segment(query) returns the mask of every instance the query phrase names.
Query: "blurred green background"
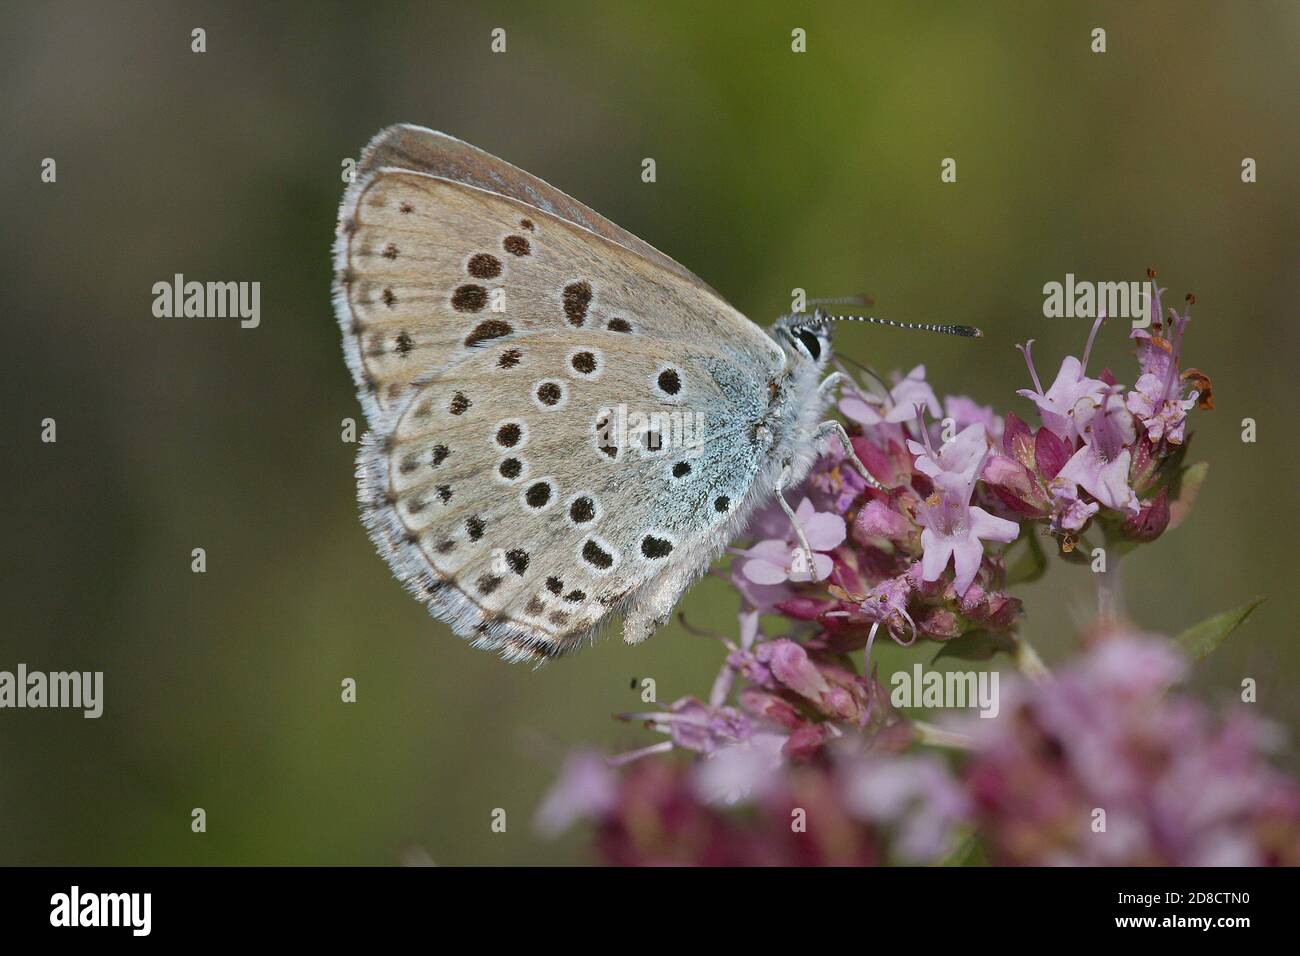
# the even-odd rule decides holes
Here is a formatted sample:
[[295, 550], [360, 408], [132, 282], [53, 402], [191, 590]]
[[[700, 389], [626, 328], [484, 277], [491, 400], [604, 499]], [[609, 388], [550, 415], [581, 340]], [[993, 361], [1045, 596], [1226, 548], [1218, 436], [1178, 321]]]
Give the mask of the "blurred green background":
[[[365, 536], [354, 505], [353, 446], [340, 442], [340, 419], [360, 419], [329, 301], [329, 255], [344, 161], [384, 125], [403, 120], [449, 131], [550, 181], [686, 264], [764, 325], [787, 307], [794, 286], [822, 296], [869, 290], [883, 316], [983, 325], [979, 343], [851, 327], [836, 347], [885, 371], [925, 361], [936, 387], [1027, 414], [1025, 367], [1012, 345], [1032, 336], [1044, 375], [1086, 339], [1086, 321], [1042, 318], [1042, 284], [1063, 278], [1136, 279], [1154, 265], [1175, 303], [1190, 289], [1199, 297], [1185, 359], [1213, 376], [1218, 409], [1196, 415], [1191, 460], [1209, 459], [1210, 475], [1190, 522], [1128, 560], [1128, 605], [1141, 626], [1171, 633], [1260, 592], [1271, 599], [1195, 676], [1206, 695], [1229, 697], [1245, 675], [1259, 680], [1261, 709], [1297, 728], [1295, 438], [1297, 327], [1297, 5], [1278, 3], [721, 4], [687, 3], [152, 4], [3, 4], [0, 179], [6, 506], [0, 668], [104, 670], [106, 712], [0, 711], [0, 863], [391, 863], [425, 857], [446, 865], [585, 861], [580, 834], [552, 843], [533, 836], [528, 821], [566, 750], [580, 743], [629, 750], [648, 736], [609, 717], [639, 704], [631, 678], [654, 676], [661, 700], [706, 693], [721, 657], [718, 645], [673, 626], [634, 650], [612, 635], [594, 649], [534, 672], [467, 647], [399, 588]], [[154, 319], [151, 285], [180, 271], [188, 278], [262, 282], [262, 326], [242, 331], [235, 320]], [[1049, 660], [1061, 660], [1094, 605], [1089, 570], [1060, 563], [1026, 592], [1026, 632]], [[695, 623], [732, 631], [737, 598], [721, 581], [704, 581], [683, 604]], [[1137, 375], [1122, 328], [1107, 327], [1093, 359], [1130, 384]], [[880, 651], [884, 674], [918, 652]], [[507, 808], [508, 833], [489, 832], [491, 808]], [[207, 809], [208, 833], [190, 833], [190, 808]], [[507, 29], [507, 54], [489, 52], [491, 28]], [[1259, 183], [1240, 182], [1242, 157], [1257, 159]], [[207, 549], [208, 573], [190, 573], [191, 548]], [[957, 158], [958, 183], [940, 183], [939, 162]], [[342, 678], [358, 680], [358, 703], [340, 703]], [[641, 158], [657, 159], [658, 183], [640, 182]], [[44, 417], [57, 419], [58, 444], [39, 442]], [[57, 159], [57, 184], [40, 183], [42, 158]], [[808, 53], [790, 52], [792, 28], [807, 30]], [[1258, 420], [1259, 443], [1240, 442], [1246, 416]], [[1090, 52], [1092, 28], [1107, 29], [1107, 53]], [[190, 52], [192, 28], [207, 30], [207, 53]]]

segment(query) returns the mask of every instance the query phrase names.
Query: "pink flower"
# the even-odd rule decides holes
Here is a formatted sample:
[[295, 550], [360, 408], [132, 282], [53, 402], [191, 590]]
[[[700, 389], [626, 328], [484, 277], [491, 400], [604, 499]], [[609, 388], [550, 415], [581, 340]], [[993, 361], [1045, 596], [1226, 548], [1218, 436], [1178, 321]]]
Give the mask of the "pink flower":
[[[774, 585], [755, 584], [742, 571], [745, 561], [736, 561], [731, 566], [730, 579], [744, 600], [747, 607], [766, 613], [771, 613], [780, 604], [796, 596], [796, 591], [785, 582]], [[747, 555], [748, 551], [741, 553]]]
[[685, 697], [673, 703], [665, 713], [644, 715], [651, 721], [666, 726], [674, 747], [702, 753], [709, 753], [721, 746], [746, 739], [752, 732], [751, 723], [747, 717], [731, 706], [710, 707], [693, 697]]
[[1159, 537], [1170, 525], [1172, 514], [1168, 499], [1167, 489], [1161, 488], [1153, 499], [1141, 503], [1139, 513], [1127, 519], [1122, 525], [1122, 529], [1126, 536], [1137, 541], [1152, 541]]
[[1054, 508], [1051, 524], [1051, 531], [1071, 533], [1080, 531], [1083, 527], [1099, 509], [1099, 505], [1094, 502], [1085, 503], [1077, 497], [1077, 487], [1069, 483], [1053, 486]]
[[936, 581], [952, 559], [954, 569], [954, 589], [959, 596], [972, 584], [983, 556], [983, 541], [1011, 542], [1019, 536], [1019, 526], [1011, 521], [991, 515], [983, 509], [969, 504], [974, 482], [962, 487], [937, 485], [937, 494], [922, 504], [917, 518], [924, 527], [921, 536], [922, 556], [922, 581]]
[[543, 835], [553, 837], [561, 833], [580, 820], [597, 820], [614, 809], [618, 800], [618, 778], [603, 757], [590, 751], [578, 751], [569, 755], [564, 764], [559, 777], [544, 798], [535, 816], [534, 826]]
[[1017, 537], [1020, 529], [1014, 522], [991, 515], [983, 509], [970, 504], [976, 481], [988, 452], [982, 425], [975, 424], [969, 427], [945, 446], [939, 455], [912, 442], [920, 452], [916, 466], [931, 477], [936, 490], [918, 509], [917, 520], [924, 529], [921, 533], [922, 556], [921, 579], [928, 582], [937, 580], [952, 559], [954, 567], [954, 588], [959, 597], [972, 584], [983, 556], [983, 539], [1008, 543]]
[[884, 758], [863, 755], [849, 762], [840, 770], [846, 807], [854, 816], [879, 825], [887, 825], [896, 831], [894, 846], [901, 862], [912, 864], [934, 863], [951, 853], [957, 843], [959, 828], [968, 822], [971, 808], [967, 797], [942, 760], [932, 755], [901, 755]]
[[753, 584], [769, 586], [782, 584], [788, 581], [825, 580], [833, 570], [833, 562], [827, 553], [840, 545], [846, 538], [846, 525], [842, 516], [817, 511], [806, 497], [794, 514], [814, 552], [811, 559], [814, 567], [810, 568], [792, 528], [786, 540], [770, 539], [760, 541], [744, 553], [747, 559], [740, 568], [744, 577]]
[[[1181, 316], [1170, 310], [1166, 339], [1141, 329], [1134, 330], [1131, 337], [1137, 340], [1137, 355], [1143, 373], [1127, 398], [1127, 407], [1144, 425], [1152, 442], [1159, 442], [1163, 437], [1173, 444], [1183, 443], [1186, 413], [1197, 404], [1200, 394], [1193, 390], [1187, 398], [1183, 398], [1184, 385], [1179, 376], [1181, 347], [1190, 318], [1190, 304]], [[1208, 393], [1209, 379], [1202, 375], [1194, 375], [1195, 379]], [[1161, 332], [1162, 324], [1155, 324], [1152, 328]], [[1207, 398], [1204, 406], [1212, 408], [1212, 402]]]
[[769, 655], [766, 661], [774, 677], [791, 690], [815, 703], [820, 703], [824, 695], [831, 691], [825, 679], [809, 658], [806, 650], [798, 643], [782, 638], [761, 646]]
[[923, 364], [917, 366], [892, 388], [883, 416], [876, 406], [855, 395], [844, 397], [838, 404], [839, 411], [846, 417], [865, 426], [871, 426], [886, 423], [900, 423], [915, 417], [915, 405], [923, 405], [932, 417], [938, 417], [941, 413], [941, 408], [933, 389], [925, 380], [925, 368]]
[[1082, 360], [1071, 356], [1065, 358], [1051, 387], [1044, 392], [1032, 359], [1032, 340], [1019, 347], [1028, 366], [1035, 388], [1018, 390], [1017, 394], [1032, 399], [1038, 407], [1043, 424], [1060, 437], [1072, 443], [1078, 436], [1076, 417], [1081, 405], [1085, 410], [1099, 403], [1106, 389], [1106, 382], [1086, 377], [1086, 366], [1096, 334], [1105, 317], [1101, 316], [1095, 322], [1089, 335]]
[[976, 423], [969, 426], [949, 441], [944, 443], [936, 453], [929, 445], [929, 436], [922, 430], [925, 445], [912, 440], [907, 441], [908, 448], [916, 457], [916, 470], [934, 480], [945, 474], [953, 476], [962, 483], [975, 480], [989, 450], [983, 424]]
[[855, 523], [856, 530], [862, 535], [896, 541], [904, 540], [913, 533], [913, 526], [910, 520], [881, 501], [872, 500], [861, 509]]
[[1106, 507], [1135, 515], [1139, 509], [1138, 499], [1128, 480], [1131, 455], [1129, 447], [1136, 439], [1132, 417], [1119, 394], [1112, 390], [1104, 397], [1104, 408], [1092, 409], [1081, 430], [1084, 443], [1058, 474], [1055, 481], [1068, 487], [1081, 486]]
[[[909, 646], [917, 639], [918, 627], [906, 607], [915, 589], [912, 573], [920, 569], [915, 565], [908, 571], [880, 582], [861, 598], [856, 605], [846, 608], [845, 619], [853, 624], [867, 622], [872, 623], [866, 643], [863, 670], [864, 674], [871, 674], [871, 649], [882, 624], [891, 639], [904, 646]], [[902, 636], [905, 630], [908, 635], [906, 641]]]
[[1002, 441], [1004, 424], [1003, 419], [991, 407], [982, 405], [965, 396], [946, 396], [943, 401], [945, 416], [952, 420], [956, 429], [960, 431], [972, 424], [982, 424], [989, 439], [995, 445]]
[[1152, 373], [1148, 373], [1141, 376], [1130, 393], [1126, 397], [1126, 405], [1129, 411], [1141, 421], [1153, 442], [1158, 442], [1163, 437], [1173, 444], [1181, 444], [1184, 439], [1185, 420], [1188, 411], [1196, 405], [1197, 397], [1195, 392], [1188, 399], [1180, 400], [1175, 396], [1166, 398], [1164, 380]]
[[1172, 358], [1172, 349], [1168, 342], [1159, 336], [1153, 335], [1144, 329], [1134, 329], [1130, 337], [1137, 341], [1136, 350], [1139, 366], [1144, 374], [1151, 374], [1163, 381], [1169, 370]]
[[711, 753], [708, 759], [696, 766], [692, 779], [692, 790], [705, 803], [734, 803], [764, 794], [779, 781], [783, 764], [782, 749], [788, 739], [785, 734], [770, 732], [759, 732], [740, 742], [719, 749]]
[[1088, 378], [1083, 374], [1082, 365], [1078, 359], [1072, 356], [1065, 357], [1052, 387], [1043, 393], [1032, 363], [1030, 349], [1032, 339], [1023, 350], [1035, 383], [1035, 390], [1021, 389], [1016, 393], [1035, 401], [1044, 424], [1060, 437], [1072, 442], [1078, 437], [1078, 428], [1075, 420], [1076, 410], [1079, 405], [1099, 401], [1107, 386], [1101, 380]]
[[906, 609], [908, 601], [914, 590], [910, 573], [903, 573], [893, 578], [887, 579], [875, 586], [863, 599], [859, 609], [871, 619], [892, 626], [900, 626], [903, 622], [912, 623]]
[[[1144, 328], [1134, 328], [1129, 337], [1136, 340], [1136, 355], [1143, 374], [1154, 374], [1163, 381], [1172, 369], [1177, 367], [1177, 360], [1174, 345], [1162, 335], [1166, 319], [1162, 310], [1161, 300], [1165, 289], [1153, 283], [1153, 302], [1151, 332]], [[1181, 338], [1178, 334], [1178, 315], [1170, 308], [1170, 325], [1173, 329], [1175, 338]]]
[[987, 486], [993, 489], [1006, 504], [1019, 515], [1030, 517], [1041, 517], [1044, 511], [1045, 499], [1035, 474], [1018, 461], [1006, 455], [991, 454], [983, 469], [982, 478]]

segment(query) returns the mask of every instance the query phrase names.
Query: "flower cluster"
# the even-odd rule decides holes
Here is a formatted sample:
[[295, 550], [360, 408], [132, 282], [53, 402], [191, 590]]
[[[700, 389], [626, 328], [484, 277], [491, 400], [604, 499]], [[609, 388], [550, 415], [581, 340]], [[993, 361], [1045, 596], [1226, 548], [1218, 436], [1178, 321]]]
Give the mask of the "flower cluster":
[[1268, 764], [1265, 758], [1282, 743], [1279, 729], [1246, 714], [1243, 707], [1219, 721], [1194, 699], [1164, 692], [1184, 676], [1187, 662], [1162, 638], [1103, 634], [1089, 654], [1049, 685], [1014, 684], [1002, 700], [1007, 720], [971, 722], [976, 750], [964, 770], [964, 783], [994, 862], [1013, 864], [1223, 866], [1300, 865], [1300, 786]]
[[1052, 682], [1011, 681], [1002, 719], [969, 721], [970, 747], [954, 768], [932, 753], [888, 755], [840, 741], [819, 761], [749, 775], [762, 782], [743, 797], [746, 813], [736, 814], [718, 788], [737, 772], [726, 749], [695, 762], [648, 760], [635, 762], [621, 774], [594, 754], [572, 757], [538, 819], [550, 833], [582, 818], [594, 826], [596, 850], [605, 862], [619, 864], [854, 864], [951, 862], [970, 855], [970, 834], [982, 834], [982, 851], [992, 863], [1050, 865], [1300, 865], [1300, 786], [1267, 762], [1280, 741], [1277, 729], [1239, 710], [1220, 717], [1173, 687], [1185, 673], [1185, 663], [1164, 637], [1116, 632], [1097, 635], [1090, 650]]
[[[1041, 542], [1054, 537], [1067, 560], [1103, 544], [1114, 565], [1127, 550], [1154, 539], [1185, 517], [1207, 466], [1184, 466], [1190, 411], [1213, 406], [1209, 377], [1180, 363], [1192, 298], [1187, 308], [1132, 332], [1140, 372], [1129, 389], [1105, 368], [1091, 377], [1088, 360], [1103, 320], [1095, 323], [1080, 357], [1065, 357], [1050, 387], [1043, 389], [1029, 343], [1021, 347], [1034, 388], [1019, 390], [1036, 415], [999, 414], [965, 396], [938, 397], [920, 365], [888, 386], [846, 390], [837, 407], [850, 426], [851, 455], [829, 442], [796, 496], [795, 527], [776, 502], [753, 517], [747, 545], [735, 548], [729, 577], [742, 598], [736, 637], [714, 633], [727, 653], [707, 699], [685, 697], [652, 711], [621, 715], [663, 735], [659, 742], [610, 760], [584, 754], [573, 758], [538, 819], [544, 829], [558, 831], [580, 817], [594, 822], [601, 855], [611, 862], [800, 863], [933, 862], [976, 840], [987, 858], [1003, 863], [1296, 862], [1297, 788], [1264, 762], [1270, 731], [1239, 716], [1216, 724], [1197, 703], [1161, 696], [1182, 673], [1180, 658], [1161, 644], [1125, 634], [1119, 613], [1103, 614], [1087, 657], [1054, 681], [1019, 631], [1023, 607], [1006, 589], [1044, 572], [1047, 556]], [[872, 647], [879, 637], [907, 646], [919, 640], [941, 642], [950, 656], [976, 658], [1009, 652], [1024, 675], [998, 718], [955, 729], [911, 718], [893, 707], [872, 666]], [[951, 763], [915, 745], [955, 747], [967, 756]], [[818, 828], [797, 829], [796, 810], [818, 819]], [[1097, 808], [1109, 817], [1101, 831], [1092, 829]], [[691, 758], [643, 759], [673, 751]]]
[[1020, 602], [1000, 591], [1005, 571], [998, 548], [1021, 534], [1017, 522], [990, 512], [983, 505], [998, 507], [981, 478], [995, 439], [1002, 433], [1002, 419], [966, 398], [948, 398], [942, 425], [925, 423], [926, 412], [939, 413], [941, 406], [920, 365], [896, 383], [886, 396], [855, 394], [842, 399], [839, 410], [856, 426], [851, 441], [857, 457], [884, 490], [870, 486], [839, 447], [828, 444], [809, 478], [796, 517], [814, 554], [807, 559], [794, 529], [776, 505], [759, 514], [751, 527], [759, 538], [733, 562], [732, 579], [750, 609], [820, 626], [823, 646], [838, 653], [861, 649], [882, 629], [900, 644], [920, 638], [948, 640], [974, 629], [1009, 631], [1019, 618]]
[[[1093, 378], [1087, 372], [1089, 356], [1101, 319], [1094, 326], [1081, 359], [1066, 356], [1051, 386], [1044, 391], [1032, 358], [1032, 340], [1021, 347], [1034, 387], [1017, 392], [1035, 403], [1042, 426], [1035, 430], [1015, 415], [1008, 415], [1000, 453], [993, 456], [984, 469], [983, 480], [1008, 510], [1022, 520], [1045, 521], [1068, 553], [1094, 522], [1100, 523], [1106, 543], [1152, 541], [1178, 520], [1186, 509], [1178, 504], [1189, 502], [1206, 470], [1201, 467], [1184, 482], [1187, 413], [1194, 407], [1213, 407], [1210, 379], [1197, 369], [1181, 370], [1180, 357], [1193, 299], [1190, 295], [1183, 315], [1171, 310], [1167, 319], [1133, 331], [1141, 375], [1129, 391], [1106, 369]], [[1156, 315], [1160, 314], [1161, 289], [1154, 289]]]

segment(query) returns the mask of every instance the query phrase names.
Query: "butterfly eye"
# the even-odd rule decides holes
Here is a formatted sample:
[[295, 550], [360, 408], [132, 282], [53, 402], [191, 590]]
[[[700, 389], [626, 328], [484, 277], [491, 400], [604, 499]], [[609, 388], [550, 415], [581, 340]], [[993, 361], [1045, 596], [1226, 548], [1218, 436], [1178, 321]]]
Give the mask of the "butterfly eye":
[[804, 349], [812, 360], [816, 361], [820, 359], [821, 353], [821, 343], [817, 336], [812, 332], [805, 329], [801, 329], [796, 332], [796, 336], [802, 344]]

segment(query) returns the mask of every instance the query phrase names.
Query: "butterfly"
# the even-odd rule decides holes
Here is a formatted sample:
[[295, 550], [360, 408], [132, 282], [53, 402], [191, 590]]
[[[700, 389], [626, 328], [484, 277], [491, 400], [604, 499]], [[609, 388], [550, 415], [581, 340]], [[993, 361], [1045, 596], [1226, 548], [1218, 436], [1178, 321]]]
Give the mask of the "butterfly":
[[682, 595], [744, 528], [755, 508], [776, 499], [790, 518], [805, 555], [812, 552], [782, 492], [802, 480], [829, 436], [871, 484], [880, 487], [859, 461], [841, 424], [823, 414], [844, 372], [829, 372], [831, 322], [851, 319], [977, 336], [969, 327], [907, 324], [861, 316], [785, 315], [764, 332], [681, 264], [534, 176], [449, 135], [401, 124], [381, 131], [365, 148], [341, 205], [334, 247], [333, 299], [347, 358], [370, 429], [359, 443], [358, 495], [365, 527], [398, 579], [456, 633], [510, 661], [544, 662], [579, 647], [619, 614], [627, 643], [643, 642], [666, 620]]

